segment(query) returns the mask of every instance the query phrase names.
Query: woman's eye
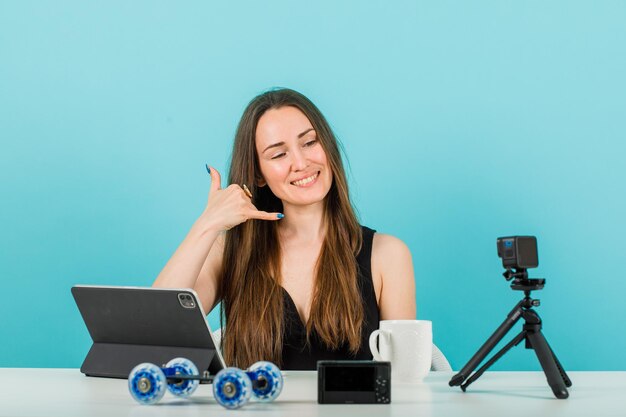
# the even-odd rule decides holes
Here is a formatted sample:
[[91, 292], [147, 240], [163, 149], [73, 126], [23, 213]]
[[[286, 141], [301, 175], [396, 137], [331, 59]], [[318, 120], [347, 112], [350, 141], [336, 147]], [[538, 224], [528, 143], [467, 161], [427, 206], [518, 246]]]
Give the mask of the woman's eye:
[[283, 152], [284, 153], [280, 153], [275, 155], [270, 158], [272, 159], [276, 159], [280, 158], [286, 154]]
[[313, 145], [317, 143], [317, 139], [316, 139], [306, 142], [304, 146], [307, 147], [313, 146]]

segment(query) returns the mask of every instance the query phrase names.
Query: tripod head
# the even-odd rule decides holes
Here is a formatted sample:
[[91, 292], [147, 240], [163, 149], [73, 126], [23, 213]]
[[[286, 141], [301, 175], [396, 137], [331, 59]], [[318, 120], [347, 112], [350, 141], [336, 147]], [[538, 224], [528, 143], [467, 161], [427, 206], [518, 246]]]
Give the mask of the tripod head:
[[511, 268], [507, 268], [503, 275], [507, 281], [513, 280], [510, 287], [514, 290], [517, 290], [527, 292], [534, 290], [540, 290], [544, 288], [545, 283], [545, 279], [528, 278], [528, 274], [526, 268], [517, 268], [514, 270]]

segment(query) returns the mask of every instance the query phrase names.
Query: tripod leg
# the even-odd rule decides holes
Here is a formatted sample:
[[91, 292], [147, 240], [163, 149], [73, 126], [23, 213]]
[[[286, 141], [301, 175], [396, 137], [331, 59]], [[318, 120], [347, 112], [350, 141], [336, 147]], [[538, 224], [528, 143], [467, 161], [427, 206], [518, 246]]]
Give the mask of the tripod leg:
[[553, 350], [550, 348], [553, 357], [559, 371], [562, 377], [564, 382], [567, 387], [571, 387], [572, 383], [561, 364]]
[[540, 332], [548, 347], [559, 372], [566, 386], [567, 387], [571, 387], [572, 383], [570, 379], [561, 364], [553, 350], [547, 341], [545, 337], [541, 332], [541, 328], [539, 327], [532, 327], [532, 330], [536, 332]]
[[449, 386], [454, 386], [461, 385], [463, 382], [484, 359], [489, 353], [501, 340], [522, 316], [522, 306], [525, 300], [521, 300], [510, 312], [505, 320], [479, 349], [463, 368], [449, 381]]
[[486, 363], [461, 385], [461, 389], [465, 392], [466, 388], [473, 382], [479, 378], [487, 369], [501, 357], [509, 350], [513, 347], [519, 344], [525, 337], [525, 331], [522, 331], [513, 339], [505, 346], [492, 357]]
[[530, 329], [527, 333], [527, 338], [531, 346], [535, 352], [546, 376], [548, 383], [556, 397], [560, 399], [564, 399], [568, 398], [569, 394], [565, 386], [565, 382], [557, 364], [556, 358], [540, 330], [536, 331]]

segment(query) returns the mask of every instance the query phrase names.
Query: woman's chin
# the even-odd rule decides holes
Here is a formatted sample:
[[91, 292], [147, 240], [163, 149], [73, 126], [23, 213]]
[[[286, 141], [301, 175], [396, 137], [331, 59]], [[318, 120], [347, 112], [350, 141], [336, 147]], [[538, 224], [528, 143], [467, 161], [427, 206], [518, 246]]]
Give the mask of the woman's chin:
[[319, 204], [319, 203], [324, 201], [326, 195], [321, 193], [310, 194], [312, 195], [302, 196], [290, 196], [283, 200], [283, 204], [297, 206], [306, 206]]

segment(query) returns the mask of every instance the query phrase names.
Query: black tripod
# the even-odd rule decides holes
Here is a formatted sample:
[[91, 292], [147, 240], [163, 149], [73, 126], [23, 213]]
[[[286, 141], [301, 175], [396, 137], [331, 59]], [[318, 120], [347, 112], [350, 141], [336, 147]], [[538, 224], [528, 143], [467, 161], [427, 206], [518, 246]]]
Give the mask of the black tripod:
[[[509, 350], [524, 340], [526, 349], [534, 349], [548, 382], [555, 396], [560, 399], [566, 399], [569, 395], [566, 387], [570, 387], [572, 383], [548, 343], [541, 331], [542, 323], [538, 314], [532, 308], [540, 305], [540, 300], [531, 298], [530, 294], [531, 290], [539, 290], [544, 287], [545, 279], [529, 279], [525, 269], [519, 269], [515, 272], [508, 269], [504, 274], [507, 279], [516, 278], [511, 286], [515, 290], [520, 290], [524, 291], [525, 296], [511, 311], [503, 322], [461, 370], [449, 382], [450, 386], [460, 386], [464, 392], [469, 385], [480, 377], [486, 370]], [[522, 317], [525, 322], [522, 331], [472, 375], [468, 377], [517, 322]]]

